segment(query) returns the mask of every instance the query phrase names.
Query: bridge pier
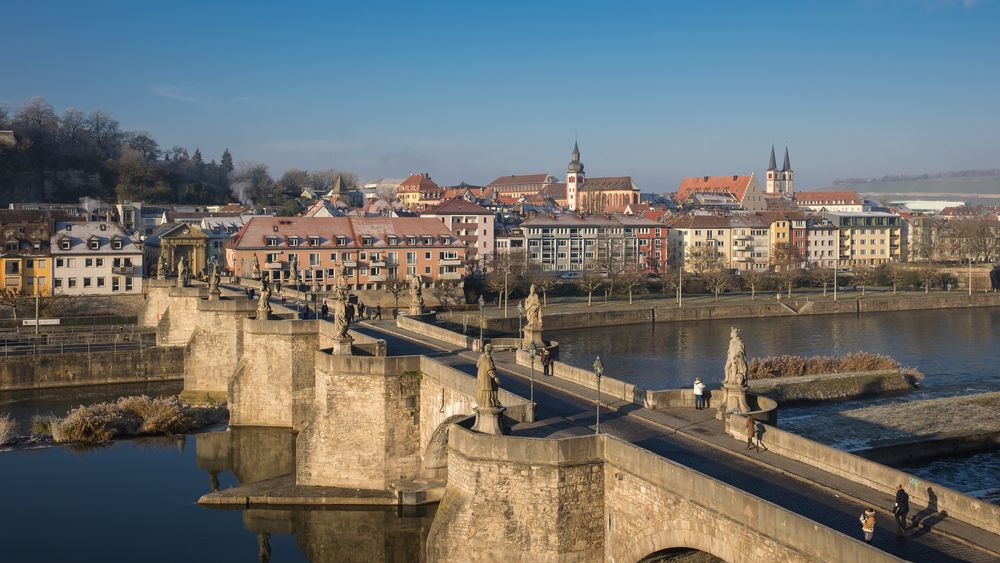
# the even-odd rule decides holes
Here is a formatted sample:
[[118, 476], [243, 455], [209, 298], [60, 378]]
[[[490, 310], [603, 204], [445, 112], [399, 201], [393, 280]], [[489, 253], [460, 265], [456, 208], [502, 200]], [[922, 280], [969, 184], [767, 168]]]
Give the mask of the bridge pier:
[[236, 370], [243, 351], [244, 321], [256, 312], [256, 303], [245, 299], [228, 299], [214, 300], [200, 299], [196, 304], [194, 327], [188, 346], [185, 364], [183, 400], [193, 403], [205, 402], [210, 399], [219, 402], [227, 400], [229, 382]]

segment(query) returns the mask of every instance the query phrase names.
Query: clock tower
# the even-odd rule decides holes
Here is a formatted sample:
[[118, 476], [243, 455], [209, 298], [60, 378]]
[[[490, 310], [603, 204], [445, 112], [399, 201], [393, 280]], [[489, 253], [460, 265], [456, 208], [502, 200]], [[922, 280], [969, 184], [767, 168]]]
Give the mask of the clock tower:
[[572, 155], [572, 159], [567, 168], [567, 186], [566, 190], [567, 198], [567, 206], [570, 211], [577, 211], [579, 206], [579, 193], [585, 181], [584, 166], [580, 159], [580, 152], [577, 144], [575, 141]]

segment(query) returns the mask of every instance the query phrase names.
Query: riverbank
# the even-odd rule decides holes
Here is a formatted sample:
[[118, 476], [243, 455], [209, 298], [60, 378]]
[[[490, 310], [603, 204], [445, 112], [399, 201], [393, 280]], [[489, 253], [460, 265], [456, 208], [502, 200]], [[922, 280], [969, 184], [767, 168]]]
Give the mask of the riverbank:
[[[588, 307], [586, 301], [551, 303], [544, 309], [544, 325], [546, 330], [564, 330], [605, 326], [727, 319], [770, 318], [805, 316], [929, 310], [992, 307], [1000, 307], [1000, 293], [975, 293], [941, 292], [869, 293], [863, 296], [856, 292], [844, 293], [836, 301], [829, 295], [803, 293], [779, 300], [762, 296], [752, 300], [749, 296], [729, 296], [717, 302], [707, 297], [685, 298], [683, 305], [679, 307], [674, 299], [652, 298], [637, 300], [632, 304], [622, 300], [595, 303]], [[520, 320], [515, 306], [509, 308], [505, 317], [502, 309], [487, 307], [483, 312], [483, 329], [492, 334], [514, 334], [518, 332]], [[467, 323], [471, 330], [479, 324], [479, 311], [441, 313], [440, 318], [457, 326]]]
[[904, 393], [914, 389], [920, 378], [916, 372], [907, 373], [902, 370], [882, 370], [861, 372], [833, 373], [754, 380], [749, 381], [750, 389], [756, 394], [768, 397], [776, 401], [781, 405], [822, 402], [840, 401], [898, 393]]

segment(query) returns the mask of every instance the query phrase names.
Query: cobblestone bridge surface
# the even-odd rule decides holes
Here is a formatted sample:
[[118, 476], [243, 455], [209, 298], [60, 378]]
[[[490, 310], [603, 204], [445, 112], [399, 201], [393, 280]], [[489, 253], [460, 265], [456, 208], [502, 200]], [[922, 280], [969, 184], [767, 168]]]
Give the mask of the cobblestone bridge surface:
[[[692, 409], [675, 409], [670, 412], [650, 411], [633, 405], [611, 404], [601, 415], [601, 430], [804, 516], [818, 523], [854, 537], [860, 537], [858, 517], [868, 503], [881, 510], [873, 545], [896, 556], [913, 561], [941, 562], [960, 561], [998, 561], [998, 556], [945, 536], [957, 536], [997, 552], [1000, 548], [1000, 537], [964, 523], [932, 516], [910, 531], [906, 540], [896, 537], [894, 520], [886, 510], [893, 502], [890, 496], [770, 452], [744, 452], [741, 443], [723, 434], [722, 423], [703, 412]], [[591, 433], [595, 422], [594, 393], [571, 383], [545, 378], [535, 371], [536, 427], [537, 435], [569, 436]], [[424, 354], [474, 376], [476, 355], [472, 352], [396, 327], [392, 321], [362, 323], [351, 328], [387, 341], [392, 355]], [[516, 365], [511, 352], [495, 354], [503, 388], [524, 397], [529, 395], [529, 369]], [[913, 505], [910, 514], [911, 518], [923, 508]]]

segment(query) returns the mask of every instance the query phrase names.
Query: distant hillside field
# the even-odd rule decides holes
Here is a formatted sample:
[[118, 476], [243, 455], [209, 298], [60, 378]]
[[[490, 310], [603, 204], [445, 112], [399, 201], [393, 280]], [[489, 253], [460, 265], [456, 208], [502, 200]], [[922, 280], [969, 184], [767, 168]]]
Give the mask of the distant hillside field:
[[938, 195], [955, 194], [989, 196], [1000, 196], [1000, 174], [992, 175], [960, 176], [926, 178], [898, 179], [892, 180], [884, 179], [868, 181], [837, 182], [834, 187], [825, 189], [834, 189], [840, 191], [851, 190], [863, 193], [880, 194], [891, 194]]

